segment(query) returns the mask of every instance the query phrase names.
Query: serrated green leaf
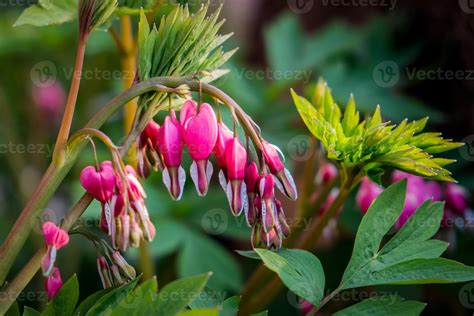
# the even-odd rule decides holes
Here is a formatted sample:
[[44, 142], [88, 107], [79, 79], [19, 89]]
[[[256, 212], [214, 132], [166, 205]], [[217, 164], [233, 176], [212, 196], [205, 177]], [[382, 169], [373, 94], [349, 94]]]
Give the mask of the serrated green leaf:
[[73, 275], [61, 288], [53, 299], [47, 306], [41, 315], [72, 315], [79, 298], [79, 286], [77, 276]]
[[77, 8], [78, 0], [53, 0], [49, 1], [41, 0], [36, 4], [25, 9], [15, 23], [14, 26], [30, 25], [37, 26], [44, 26], [68, 22], [74, 20], [77, 16]]
[[164, 287], [159, 293], [157, 299], [154, 304], [157, 315], [175, 315], [184, 310], [193, 300], [198, 295], [203, 291], [212, 273], [207, 273], [187, 278], [184, 278], [173, 282]]
[[322, 298], [324, 293], [325, 280], [324, 271], [318, 258], [311, 253], [303, 250], [295, 249], [282, 249], [277, 253], [264, 249], [254, 249], [268, 268], [278, 274], [283, 283], [295, 294], [317, 306]]
[[[41, 314], [41, 313], [32, 308], [25, 306], [23, 313], [23, 316], [40, 316]], [[7, 316], [9, 316], [8, 312], [6, 315]], [[11, 314], [10, 316], [12, 316]]]
[[125, 295], [120, 296], [114, 305], [107, 314], [111, 316], [119, 316], [129, 314], [132, 310], [134, 315], [153, 315], [156, 311], [154, 304], [158, 294], [158, 285], [155, 277], [144, 282], [140, 285], [136, 287], [133, 291], [130, 291]]
[[124, 297], [130, 292], [133, 291], [139, 281], [140, 277], [138, 277], [128, 283], [115, 288], [108, 293], [101, 297], [88, 311], [86, 315], [97, 315], [108, 312], [109, 314], [113, 310], [119, 300]]
[[426, 305], [425, 303], [414, 301], [404, 301], [401, 297], [394, 295], [386, 295], [367, 299], [334, 314], [334, 316], [350, 316], [354, 315], [367, 316], [371, 316], [375, 315], [379, 316], [413, 316], [420, 315]]
[[221, 312], [220, 310], [219, 316], [235, 316], [238, 314], [240, 301], [241, 298], [239, 296], [235, 296], [227, 299], [222, 303]]

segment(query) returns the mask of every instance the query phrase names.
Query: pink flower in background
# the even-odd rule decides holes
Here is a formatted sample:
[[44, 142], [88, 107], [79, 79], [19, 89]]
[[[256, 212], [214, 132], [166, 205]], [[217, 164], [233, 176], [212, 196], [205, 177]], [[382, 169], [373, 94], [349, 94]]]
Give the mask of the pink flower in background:
[[335, 179], [338, 175], [338, 171], [336, 167], [332, 164], [326, 162], [321, 165], [316, 176], [316, 182], [319, 184], [326, 184], [330, 182]]
[[52, 85], [45, 87], [33, 86], [32, 91], [32, 96], [34, 104], [49, 118], [59, 118], [59, 117], [66, 102], [66, 93], [62, 85], [58, 82], [54, 82]]
[[43, 224], [42, 229], [46, 246], [47, 246], [47, 251], [46, 255], [42, 258], [42, 270], [44, 276], [48, 276], [52, 273], [54, 265], [56, 259], [57, 251], [61, 248], [67, 245], [69, 241], [69, 236], [67, 232], [57, 226], [52, 222], [48, 221]]
[[374, 201], [383, 190], [383, 188], [377, 184], [371, 181], [368, 177], [364, 177], [361, 183], [357, 194], [356, 199], [357, 204], [361, 210], [362, 213], [365, 214], [373, 201]]
[[468, 204], [469, 194], [467, 190], [463, 187], [457, 184], [453, 183], [445, 184], [444, 189], [446, 203], [446, 207], [454, 213], [460, 216], [464, 216], [466, 211], [468, 208]]
[[51, 301], [56, 295], [61, 288], [63, 284], [58, 267], [54, 267], [52, 271], [51, 275], [48, 276], [45, 281], [45, 288], [47, 293], [48, 299], [49, 300]]

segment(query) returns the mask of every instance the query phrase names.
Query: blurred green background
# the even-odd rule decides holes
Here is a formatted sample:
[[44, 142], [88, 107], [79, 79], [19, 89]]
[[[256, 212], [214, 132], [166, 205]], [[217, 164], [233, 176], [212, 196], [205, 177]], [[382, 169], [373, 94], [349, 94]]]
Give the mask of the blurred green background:
[[[430, 116], [429, 129], [441, 132], [448, 138], [465, 141], [467, 146], [449, 154], [459, 162], [453, 166], [454, 177], [472, 192], [474, 188], [474, 63], [473, 56], [474, 15], [467, 2], [398, 1], [274, 0], [213, 0], [210, 7], [214, 9], [223, 2], [223, 17], [227, 19], [224, 30], [236, 33], [227, 45], [241, 48], [228, 66], [232, 72], [215, 83], [237, 100], [262, 128], [263, 136], [280, 147], [287, 155], [287, 167], [294, 171], [298, 182], [304, 172], [304, 164], [314, 146], [290, 99], [289, 90], [291, 86], [301, 92], [310, 90], [320, 76], [328, 81], [338, 103], [345, 104], [350, 94], [354, 94], [360, 111], [371, 112], [379, 103], [387, 120], [399, 122], [404, 118], [414, 119]], [[63, 100], [70, 81], [75, 51], [77, 28], [74, 24], [37, 28], [12, 26], [22, 9], [34, 1], [0, 1], [0, 240], [4, 239], [48, 164], [61, 117]], [[250, 248], [250, 230], [245, 226], [243, 218], [234, 218], [229, 214], [226, 198], [215, 179], [207, 198], [199, 198], [189, 180], [182, 201], [178, 203], [171, 201], [161, 182], [161, 175], [155, 174], [145, 184], [149, 196], [148, 207], [157, 228], [157, 237], [150, 245], [159, 283], [164, 284], [179, 277], [210, 271], [215, 272], [208, 287], [228, 296], [238, 293], [257, 263], [238, 256], [233, 250]], [[123, 74], [120, 69], [120, 58], [110, 34], [96, 31], [89, 42], [74, 126], [78, 128], [110, 99], [121, 91]], [[362, 290], [332, 303], [329, 309], [338, 309], [364, 298], [363, 293], [397, 292], [400, 296], [429, 303], [424, 314], [471, 315], [474, 303], [469, 305], [459, 297], [462, 284], [413, 287], [376, 287]], [[330, 240], [315, 250], [326, 271], [328, 288], [336, 286], [350, 255], [360, 215], [352, 199], [347, 205]], [[78, 273], [83, 298], [101, 287], [96, 268], [96, 254], [91, 244], [78, 235], [58, 258], [65, 279], [74, 272]], [[45, 217], [58, 218], [84, 193], [78, 181], [79, 171], [91, 161], [92, 155], [88, 148], [45, 211]], [[452, 245], [447, 255], [469, 265], [474, 265], [474, 221], [470, 220], [462, 227], [453, 227], [449, 234]], [[298, 313], [298, 299], [286, 289], [270, 307], [270, 315], [293, 315]], [[21, 303], [36, 307], [45, 303], [34, 294], [42, 290], [42, 278], [37, 276], [20, 299]], [[43, 241], [35, 231], [17, 261], [13, 272], [18, 271]], [[122, 115], [116, 115], [104, 127], [117, 143], [122, 137]], [[55, 81], [54, 98], [45, 104], [45, 97], [41, 95], [41, 74]], [[85, 225], [96, 231], [100, 206], [94, 203], [87, 211]], [[129, 252], [128, 259], [137, 267], [137, 253]], [[176, 1], [164, 1], [162, 12], [169, 10]], [[285, 203], [286, 212], [291, 217], [295, 204]], [[99, 147], [101, 159], [109, 158], [104, 148]], [[189, 1], [192, 7], [200, 6], [200, 0]]]

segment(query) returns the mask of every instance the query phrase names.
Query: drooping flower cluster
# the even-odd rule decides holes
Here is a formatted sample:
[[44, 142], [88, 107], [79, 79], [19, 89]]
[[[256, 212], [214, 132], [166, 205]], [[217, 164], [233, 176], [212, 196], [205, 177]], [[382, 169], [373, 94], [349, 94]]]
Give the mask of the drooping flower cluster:
[[256, 163], [251, 161], [251, 154], [248, 147], [245, 147], [235, 132], [231, 131], [215, 114], [211, 106], [205, 103], [199, 105], [189, 99], [183, 104], [178, 120], [173, 110], [165, 118], [161, 126], [152, 120], [141, 135], [138, 142], [139, 166], [139, 174], [143, 177], [147, 177], [151, 169], [162, 170], [163, 182], [174, 200], [181, 200], [186, 177], [186, 173], [181, 165], [185, 146], [193, 162], [190, 168], [190, 176], [200, 197], [206, 195], [214, 170], [209, 160], [213, 153], [219, 170], [219, 181], [227, 196], [232, 213], [236, 216], [245, 213], [247, 222], [253, 229], [253, 245], [260, 245], [260, 240], [268, 247], [281, 247], [282, 239], [290, 233], [281, 204], [275, 197], [274, 186], [276, 186], [291, 199], [296, 199], [297, 195], [293, 179], [281, 160], [277, 148], [263, 140], [258, 149], [263, 157], [260, 172]]
[[133, 167], [128, 165], [124, 166], [119, 162], [104, 161], [98, 167], [90, 166], [83, 169], [80, 176], [80, 181], [85, 190], [102, 204], [102, 210], [100, 224], [101, 229], [105, 232], [108, 233], [112, 240], [112, 244], [115, 249], [127, 250], [129, 246], [135, 247], [139, 247], [141, 240], [153, 240], [156, 232], [153, 224], [150, 219], [148, 211], [145, 204], [146, 194]]
[[69, 236], [67, 232], [57, 226], [52, 222], [48, 221], [48, 222], [43, 223], [42, 229], [47, 251], [45, 255], [42, 259], [41, 265], [43, 274], [46, 278], [45, 283], [45, 288], [47, 292], [48, 298], [50, 300], [54, 297], [62, 286], [62, 280], [60, 274], [59, 268], [54, 266], [57, 255], [57, 251], [68, 244], [69, 240]]
[[104, 288], [105, 289], [115, 286], [121, 285], [129, 281], [134, 279], [136, 276], [136, 271], [132, 266], [128, 264], [121, 254], [117, 251], [105, 254], [107, 255], [98, 257], [97, 262], [97, 266], [101, 281]]
[[[446, 201], [441, 227], [445, 228], [449, 226], [448, 222], [455, 217], [464, 217], [468, 209], [468, 200], [469, 196], [467, 190], [458, 184], [448, 183], [441, 185], [437, 182], [433, 181], [425, 181], [423, 178], [399, 171], [394, 171], [391, 178], [391, 182], [397, 182], [403, 179], [407, 179], [407, 191], [404, 208], [396, 224], [397, 228], [402, 227], [410, 217], [422, 203], [429, 199], [436, 201]], [[366, 178], [364, 178], [357, 194], [356, 200], [361, 211], [365, 214], [373, 200], [383, 191], [383, 188]]]

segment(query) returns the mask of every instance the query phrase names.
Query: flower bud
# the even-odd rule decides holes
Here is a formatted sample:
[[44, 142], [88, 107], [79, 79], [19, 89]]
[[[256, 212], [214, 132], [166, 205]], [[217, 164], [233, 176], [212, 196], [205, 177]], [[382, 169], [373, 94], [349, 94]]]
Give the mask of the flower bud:
[[228, 182], [226, 187], [226, 191], [232, 212], [237, 216], [241, 214], [244, 208], [244, 204], [246, 204], [246, 186], [244, 182], [247, 153], [245, 148], [235, 135], [233, 139], [226, 147], [226, 161]]
[[53, 267], [51, 275], [48, 276], [45, 281], [45, 287], [47, 294], [49, 302], [53, 299], [61, 288], [63, 284], [60, 273], [60, 271], [57, 267]]

